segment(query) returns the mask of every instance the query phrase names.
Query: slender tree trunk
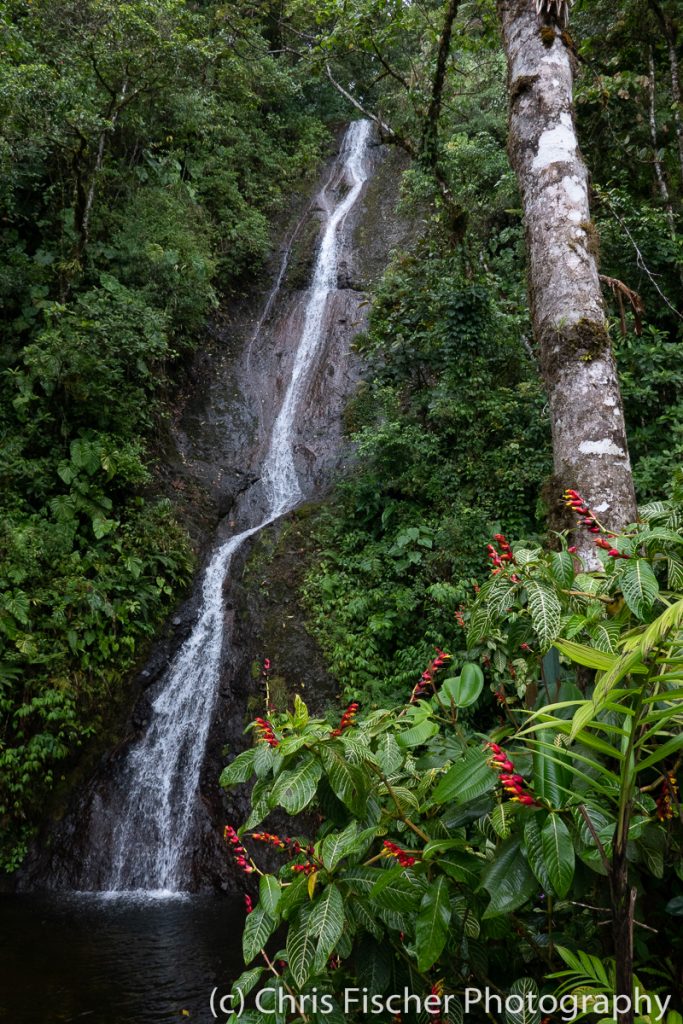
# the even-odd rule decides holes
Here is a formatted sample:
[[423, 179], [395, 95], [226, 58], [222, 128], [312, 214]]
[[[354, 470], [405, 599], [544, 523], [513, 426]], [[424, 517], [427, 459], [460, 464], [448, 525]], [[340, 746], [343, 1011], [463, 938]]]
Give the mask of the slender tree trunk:
[[683, 121], [682, 112], [683, 106], [681, 92], [677, 48], [677, 27], [672, 19], [666, 15], [658, 0], [649, 0], [650, 7], [656, 15], [665, 38], [666, 42], [670, 68], [671, 94], [678, 147], [679, 163], [679, 169], [683, 185]]
[[648, 68], [649, 72], [648, 80], [649, 117], [650, 133], [653, 149], [653, 159], [656, 179], [672, 237], [676, 234], [673, 210], [671, 205], [670, 196], [659, 154], [656, 118], [655, 71], [655, 65], [652, 45], [650, 46], [648, 56]]
[[[533, 328], [550, 406], [556, 488], [575, 487], [607, 527], [617, 530], [635, 518], [636, 506], [618, 377], [607, 329], [596, 259], [597, 233], [590, 219], [587, 171], [579, 150], [573, 114], [573, 59], [556, 24], [537, 15], [535, 0], [497, 0], [508, 65], [509, 103], [509, 155], [518, 179], [524, 209], [528, 263], [528, 284]], [[598, 564], [591, 535], [582, 530], [576, 537], [577, 550], [588, 567]]]
[[432, 86], [432, 91], [429, 105], [425, 119], [420, 148], [420, 152], [422, 157], [428, 165], [434, 167], [438, 162], [438, 132], [448, 59], [450, 53], [453, 25], [458, 12], [459, 0], [449, 0], [445, 15], [437, 51], [436, 66]]

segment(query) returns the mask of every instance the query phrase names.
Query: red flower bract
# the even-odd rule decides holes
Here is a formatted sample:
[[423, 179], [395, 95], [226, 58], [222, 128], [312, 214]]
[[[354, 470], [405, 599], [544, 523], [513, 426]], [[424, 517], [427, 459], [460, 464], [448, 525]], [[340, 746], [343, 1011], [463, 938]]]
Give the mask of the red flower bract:
[[334, 737], [340, 735], [349, 728], [355, 725], [355, 717], [360, 706], [358, 702], [352, 701], [347, 707], [341, 718], [340, 725], [329, 733]]
[[489, 742], [485, 746], [492, 751], [491, 766], [498, 771], [503, 790], [509, 796], [512, 801], [531, 806], [539, 806], [537, 800], [529, 793], [524, 779], [515, 769], [513, 762], [509, 759], [501, 747], [497, 744]]
[[261, 717], [256, 717], [255, 723], [258, 734], [259, 740], [266, 743], [272, 747], [278, 747], [280, 742], [275, 735], [272, 725], [268, 720]]
[[416, 862], [416, 857], [407, 851], [402, 849], [394, 843], [386, 839], [383, 844], [385, 854], [395, 858], [401, 866], [406, 867], [413, 866]]
[[243, 847], [235, 829], [227, 824], [224, 829], [224, 837], [227, 843], [230, 845], [232, 854], [236, 864], [244, 873], [249, 874], [254, 872], [254, 867], [249, 863], [247, 851]]
[[452, 656], [437, 647], [435, 648], [437, 655], [423, 672], [421, 678], [412, 691], [409, 703], [416, 703], [421, 696], [429, 689], [434, 690], [434, 681], [436, 674], [446, 663]]

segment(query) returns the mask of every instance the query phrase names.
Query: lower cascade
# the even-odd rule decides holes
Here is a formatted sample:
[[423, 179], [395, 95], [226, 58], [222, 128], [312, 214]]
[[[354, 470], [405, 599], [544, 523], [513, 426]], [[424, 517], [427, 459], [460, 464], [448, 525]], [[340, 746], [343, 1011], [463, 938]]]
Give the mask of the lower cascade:
[[[336, 288], [346, 218], [358, 200], [369, 173], [367, 153], [372, 127], [368, 120], [353, 122], [346, 131], [338, 161], [318, 200], [324, 215], [322, 236], [315, 261], [311, 284], [304, 296], [300, 333], [294, 348], [293, 363], [278, 412], [271, 429], [261, 473], [265, 502], [264, 518], [221, 543], [211, 558], [203, 576], [200, 608], [195, 625], [153, 693], [149, 723], [144, 734], [129, 747], [114, 779], [117, 798], [109, 804], [105, 796], [95, 796], [91, 814], [99, 818], [97, 846], [88, 855], [101, 861], [95, 876], [91, 875], [81, 888], [123, 893], [171, 894], [186, 890], [201, 768], [218, 696], [224, 641], [224, 586], [233, 557], [246, 540], [296, 507], [305, 496], [295, 465], [294, 451], [297, 422], [308, 396], [309, 370], [324, 340], [328, 323], [326, 317], [330, 295]], [[109, 840], [102, 844], [103, 829]]]

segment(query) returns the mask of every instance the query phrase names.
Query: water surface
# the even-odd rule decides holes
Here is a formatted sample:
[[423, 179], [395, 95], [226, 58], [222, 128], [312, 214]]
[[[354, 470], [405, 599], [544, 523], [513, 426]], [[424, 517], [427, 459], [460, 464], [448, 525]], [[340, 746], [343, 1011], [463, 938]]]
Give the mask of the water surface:
[[[110, 899], [92, 895], [43, 896], [31, 895], [0, 895], [0, 1020], [9, 1024], [175, 1024], [206, 1024], [214, 1020], [209, 1001], [214, 988], [225, 994], [242, 971], [241, 936], [244, 915], [241, 896], [196, 896], [146, 900]], [[225, 1016], [216, 1018], [224, 1024]]]

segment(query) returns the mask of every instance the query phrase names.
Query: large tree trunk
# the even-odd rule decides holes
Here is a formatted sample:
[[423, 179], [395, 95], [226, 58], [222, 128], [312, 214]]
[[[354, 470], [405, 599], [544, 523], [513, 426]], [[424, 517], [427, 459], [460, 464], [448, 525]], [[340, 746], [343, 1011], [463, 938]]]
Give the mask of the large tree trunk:
[[[596, 231], [590, 219], [586, 168], [579, 150], [573, 115], [573, 59], [560, 30], [549, 17], [538, 17], [535, 0], [497, 0], [508, 62], [510, 115], [508, 152], [519, 183], [525, 216], [530, 303], [534, 332], [549, 400], [557, 490], [570, 487], [579, 491], [602, 522], [616, 531], [635, 518], [636, 507], [617, 372], [606, 325], [596, 259]], [[579, 554], [590, 568], [598, 564], [591, 534], [581, 530], [576, 539]]]

